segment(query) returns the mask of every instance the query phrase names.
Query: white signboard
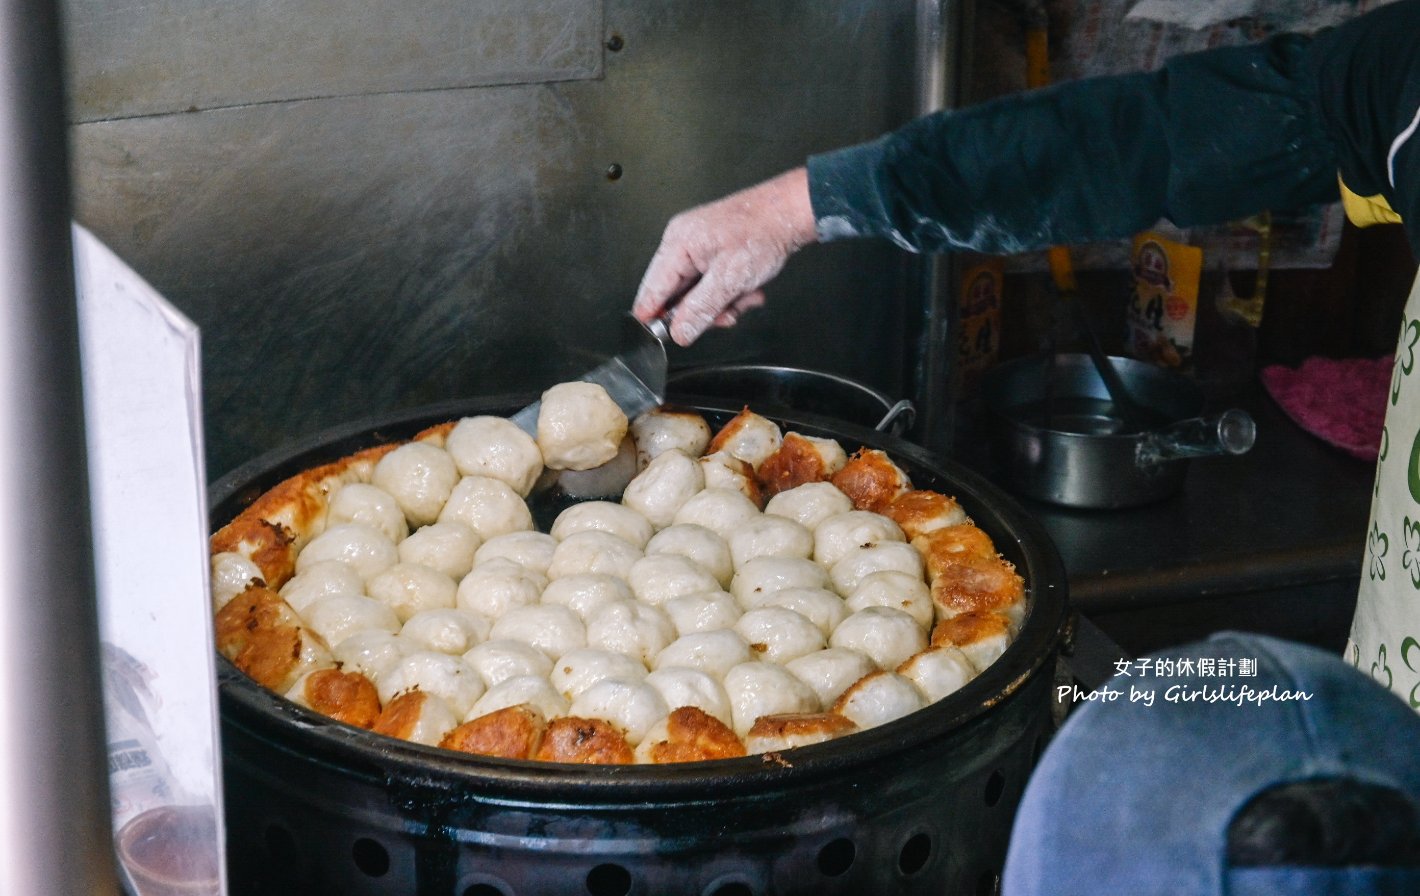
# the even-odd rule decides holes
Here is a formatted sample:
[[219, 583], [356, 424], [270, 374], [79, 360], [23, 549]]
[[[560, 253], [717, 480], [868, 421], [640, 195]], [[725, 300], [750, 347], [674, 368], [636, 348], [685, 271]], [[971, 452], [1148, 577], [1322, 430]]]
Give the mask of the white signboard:
[[90, 233], [76, 225], [74, 239], [83, 377], [114, 827], [119, 858], [137, 895], [168, 891], [180, 881], [183, 893], [225, 893], [218, 728], [211, 604], [208, 594], [207, 525], [200, 393], [199, 330]]

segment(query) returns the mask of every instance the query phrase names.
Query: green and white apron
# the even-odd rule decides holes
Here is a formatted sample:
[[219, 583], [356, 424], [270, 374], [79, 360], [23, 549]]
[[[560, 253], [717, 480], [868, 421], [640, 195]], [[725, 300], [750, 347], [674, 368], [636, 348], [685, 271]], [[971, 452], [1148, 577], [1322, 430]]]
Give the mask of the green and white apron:
[[1376, 475], [1357, 606], [1346, 650], [1346, 659], [1409, 702], [1411, 708], [1420, 709], [1420, 276], [1406, 303], [1392, 377]]

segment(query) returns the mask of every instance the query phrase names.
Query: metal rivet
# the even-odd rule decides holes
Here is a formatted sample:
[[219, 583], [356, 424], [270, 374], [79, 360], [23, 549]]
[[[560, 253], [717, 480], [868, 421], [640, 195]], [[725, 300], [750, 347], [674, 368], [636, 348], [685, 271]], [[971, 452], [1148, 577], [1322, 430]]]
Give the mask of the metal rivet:
[[612, 33], [606, 42], [606, 48], [612, 52], [620, 52], [624, 47], [625, 43], [623, 37], [617, 33]]
[[608, 180], [615, 181], [620, 179], [623, 174], [623, 169], [621, 165], [616, 163], [612, 163], [607, 168], [605, 173]]

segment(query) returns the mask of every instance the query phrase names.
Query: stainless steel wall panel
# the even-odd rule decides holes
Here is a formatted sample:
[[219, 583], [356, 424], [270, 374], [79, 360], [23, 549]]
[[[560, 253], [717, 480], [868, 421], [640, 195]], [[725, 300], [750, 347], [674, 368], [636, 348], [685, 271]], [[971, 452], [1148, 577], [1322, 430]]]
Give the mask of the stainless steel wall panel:
[[80, 121], [209, 109], [242, 104], [358, 94], [584, 79], [601, 76], [602, 0], [423, 0], [413, 4], [398, 0], [140, 0], [69, 0], [69, 41], [75, 117]]
[[[203, 328], [209, 469], [215, 474], [298, 435], [392, 409], [444, 398], [540, 388], [583, 369], [590, 350], [611, 341], [613, 318], [625, 311], [668, 217], [801, 162], [809, 153], [868, 139], [912, 116], [914, 4], [906, 1], [668, 3], [611, 0], [598, 44], [610, 40], [600, 79], [326, 98], [74, 124], [79, 218]], [[904, 306], [913, 287], [900, 253], [882, 244], [848, 243], [801, 252], [772, 286], [770, 307], [672, 357], [672, 364], [751, 360], [820, 368], [860, 378], [890, 393], [903, 389]]]
[[[959, 316], [957, 298], [962, 266], [956, 256], [929, 256], [921, 261], [916, 319], [908, 324], [916, 343], [915, 366], [910, 377], [919, 414], [915, 432], [917, 441], [934, 450], [949, 451], [955, 440], [955, 370]], [[976, 0], [917, 0], [917, 30], [916, 59], [917, 79], [916, 115], [925, 115], [960, 105], [965, 51], [971, 46], [962, 37], [971, 32]]]

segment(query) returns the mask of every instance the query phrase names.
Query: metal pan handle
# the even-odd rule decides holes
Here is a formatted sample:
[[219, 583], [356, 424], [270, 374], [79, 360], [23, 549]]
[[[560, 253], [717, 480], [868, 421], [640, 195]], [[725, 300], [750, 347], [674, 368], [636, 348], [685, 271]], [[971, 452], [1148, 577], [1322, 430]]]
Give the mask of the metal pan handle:
[[899, 417], [904, 418], [903, 432], [910, 430], [915, 421], [915, 405], [909, 399], [902, 399], [892, 406], [881, 420], [875, 425], [874, 430], [886, 433]]
[[1162, 430], [1144, 435], [1136, 448], [1136, 464], [1141, 467], [1147, 467], [1174, 460], [1227, 454], [1240, 455], [1251, 449], [1256, 439], [1256, 426], [1254, 420], [1245, 410], [1230, 409], [1214, 415], [1189, 419], [1173, 424]]

